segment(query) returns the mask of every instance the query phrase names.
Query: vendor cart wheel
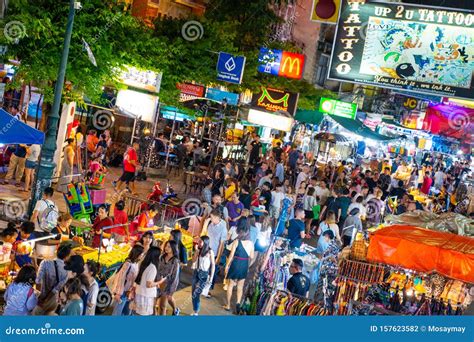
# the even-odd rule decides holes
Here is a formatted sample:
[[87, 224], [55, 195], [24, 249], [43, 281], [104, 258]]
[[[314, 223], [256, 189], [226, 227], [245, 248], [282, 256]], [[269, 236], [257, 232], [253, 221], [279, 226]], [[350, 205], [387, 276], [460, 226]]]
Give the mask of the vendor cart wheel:
[[111, 304], [113, 299], [112, 297], [112, 293], [110, 291], [107, 286], [103, 286], [99, 288], [99, 294], [98, 292], [96, 311], [98, 313], [103, 314]]

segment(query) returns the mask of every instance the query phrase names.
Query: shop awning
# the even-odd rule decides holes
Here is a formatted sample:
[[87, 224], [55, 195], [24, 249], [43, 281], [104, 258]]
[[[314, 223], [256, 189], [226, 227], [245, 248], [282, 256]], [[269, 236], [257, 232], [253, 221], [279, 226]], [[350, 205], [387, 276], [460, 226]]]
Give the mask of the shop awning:
[[331, 115], [327, 115], [332, 119], [346, 129], [353, 133], [361, 136], [366, 138], [378, 141], [387, 141], [397, 139], [400, 137], [390, 137], [374, 132], [370, 128], [366, 126], [360, 121], [356, 119], [352, 119]]
[[44, 133], [31, 127], [23, 122], [14, 117], [4, 110], [0, 108], [0, 143], [5, 144], [36, 144], [43, 145], [45, 137]]
[[297, 110], [295, 116], [295, 120], [296, 120], [303, 123], [310, 124], [319, 125], [323, 119], [324, 118], [324, 114], [316, 110]]
[[393, 225], [377, 231], [371, 236], [367, 256], [367, 260], [374, 262], [378, 262], [426, 273], [436, 272], [447, 277], [471, 283], [474, 283], [474, 239], [449, 233], [441, 232], [405, 225]]

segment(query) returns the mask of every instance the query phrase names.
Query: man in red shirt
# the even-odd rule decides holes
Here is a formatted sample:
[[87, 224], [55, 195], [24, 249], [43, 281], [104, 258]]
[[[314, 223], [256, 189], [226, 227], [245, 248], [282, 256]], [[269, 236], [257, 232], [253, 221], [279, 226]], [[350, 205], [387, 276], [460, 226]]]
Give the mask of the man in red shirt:
[[114, 219], [114, 225], [123, 225], [112, 229], [113, 236], [116, 241], [120, 243], [127, 241], [129, 239], [130, 235], [128, 227], [128, 216], [125, 210], [125, 203], [122, 199], [117, 202], [112, 204], [110, 211], [113, 213]]
[[116, 191], [120, 192], [120, 189], [123, 183], [126, 183], [129, 187], [129, 188], [133, 195], [136, 195], [135, 180], [135, 173], [138, 166], [138, 160], [137, 151], [139, 147], [138, 143], [133, 143], [132, 147], [128, 148], [125, 154], [123, 163], [124, 167], [124, 171], [122, 175], [117, 183], [116, 187]]

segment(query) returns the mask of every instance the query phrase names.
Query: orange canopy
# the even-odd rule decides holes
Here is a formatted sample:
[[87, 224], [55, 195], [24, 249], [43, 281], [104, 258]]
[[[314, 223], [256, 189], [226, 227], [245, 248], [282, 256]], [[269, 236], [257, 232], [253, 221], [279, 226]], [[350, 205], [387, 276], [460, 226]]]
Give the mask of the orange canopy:
[[469, 237], [460, 236], [455, 234], [435, 231], [406, 225], [393, 225], [377, 231], [371, 236], [368, 251], [367, 260], [374, 262], [378, 262], [410, 269], [421, 272], [429, 273], [434, 271], [447, 277], [471, 283], [474, 283], [474, 239]]

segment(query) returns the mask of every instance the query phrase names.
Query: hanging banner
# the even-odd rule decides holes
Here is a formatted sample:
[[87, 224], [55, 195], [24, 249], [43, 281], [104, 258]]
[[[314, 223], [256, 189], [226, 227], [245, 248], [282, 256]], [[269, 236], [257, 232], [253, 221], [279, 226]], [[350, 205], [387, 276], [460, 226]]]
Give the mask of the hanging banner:
[[402, 89], [441, 96], [447, 96], [473, 99], [474, 95], [473, 73], [474, 69], [474, 12], [444, 9], [418, 5], [409, 5], [394, 3], [366, 3], [362, 0], [358, 2], [343, 0], [334, 46], [329, 75], [330, 79], [347, 82], [366, 84], [395, 89]]
[[236, 56], [223, 52], [219, 52], [217, 67], [217, 80], [238, 84], [240, 84], [242, 80], [244, 71], [246, 58], [243, 56]]
[[261, 48], [258, 61], [258, 71], [263, 73], [295, 79], [301, 79], [304, 70], [305, 56], [301, 54], [279, 50], [268, 49], [266, 48]]
[[336, 24], [337, 22], [342, 0], [314, 0], [311, 15], [311, 21], [317, 22], [321, 22], [329, 24]]
[[285, 91], [277, 89], [262, 87], [260, 92], [253, 95], [251, 103], [251, 107], [258, 109], [264, 109], [268, 111], [273, 112], [282, 111], [287, 112], [294, 116], [296, 111], [299, 94]]
[[211, 88], [207, 88], [206, 93], [206, 98], [209, 99], [221, 102], [225, 101], [227, 104], [237, 106], [239, 101], [239, 94], [234, 93], [220, 90], [219, 89]]
[[183, 102], [204, 97], [205, 91], [205, 87], [200, 85], [188, 83], [177, 83], [176, 87], [181, 91], [180, 98], [179, 102]]

